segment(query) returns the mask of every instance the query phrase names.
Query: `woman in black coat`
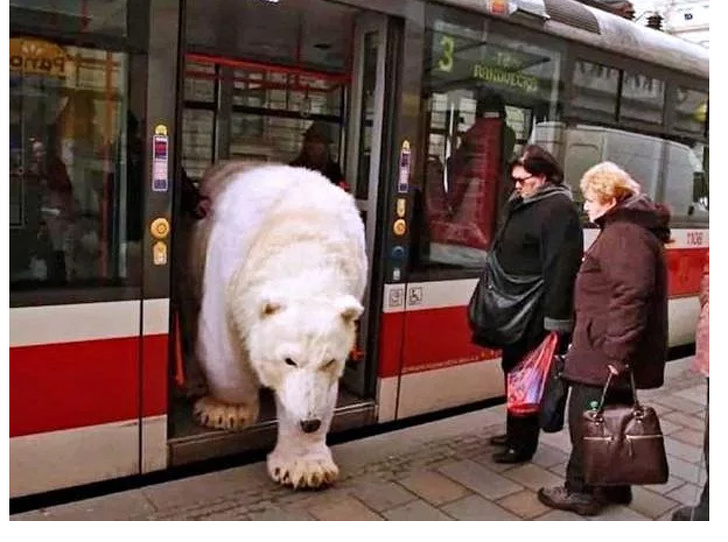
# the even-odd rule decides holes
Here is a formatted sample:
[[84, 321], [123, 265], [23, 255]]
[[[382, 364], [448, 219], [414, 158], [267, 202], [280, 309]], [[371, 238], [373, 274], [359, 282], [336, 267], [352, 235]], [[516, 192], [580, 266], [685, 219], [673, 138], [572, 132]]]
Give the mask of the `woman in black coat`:
[[[543, 280], [543, 293], [527, 317], [528, 323], [520, 337], [506, 346], [489, 344], [479, 339], [476, 331], [473, 338], [474, 343], [484, 346], [502, 348], [502, 367], [505, 374], [511, 371], [523, 357], [541, 343], [550, 331], [560, 333], [559, 348], [562, 352], [567, 348], [573, 323], [573, 286], [583, 254], [583, 233], [580, 219], [569, 188], [563, 185], [563, 173], [556, 159], [541, 147], [529, 145], [518, 159], [510, 165], [510, 175], [515, 188], [506, 205], [504, 221], [496, 237], [493, 248], [495, 257], [505, 273], [517, 276], [540, 276]], [[508, 414], [506, 434], [491, 438], [492, 444], [505, 446], [505, 450], [494, 455], [494, 461], [501, 463], [515, 463], [529, 460], [537, 449], [539, 430], [538, 415], [516, 417]]]

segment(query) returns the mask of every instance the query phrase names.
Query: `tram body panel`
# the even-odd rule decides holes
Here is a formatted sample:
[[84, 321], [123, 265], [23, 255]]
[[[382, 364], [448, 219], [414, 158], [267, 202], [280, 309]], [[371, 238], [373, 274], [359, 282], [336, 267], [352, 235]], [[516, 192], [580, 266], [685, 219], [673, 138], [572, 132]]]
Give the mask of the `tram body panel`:
[[[11, 308], [9, 313], [10, 333], [9, 365], [10, 387], [10, 491], [13, 497], [166, 468], [167, 364], [169, 299], [155, 299], [36, 307]], [[138, 453], [142, 435], [142, 456]]]

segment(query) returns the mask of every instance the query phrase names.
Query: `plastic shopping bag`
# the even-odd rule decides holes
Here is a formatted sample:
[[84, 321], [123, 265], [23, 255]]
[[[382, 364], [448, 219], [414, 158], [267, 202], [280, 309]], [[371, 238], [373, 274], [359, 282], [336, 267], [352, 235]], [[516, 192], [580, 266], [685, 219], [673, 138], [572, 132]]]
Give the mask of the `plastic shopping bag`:
[[550, 332], [539, 346], [525, 356], [507, 376], [507, 410], [512, 416], [538, 414], [545, 383], [551, 363], [557, 348], [558, 336], [555, 332]]

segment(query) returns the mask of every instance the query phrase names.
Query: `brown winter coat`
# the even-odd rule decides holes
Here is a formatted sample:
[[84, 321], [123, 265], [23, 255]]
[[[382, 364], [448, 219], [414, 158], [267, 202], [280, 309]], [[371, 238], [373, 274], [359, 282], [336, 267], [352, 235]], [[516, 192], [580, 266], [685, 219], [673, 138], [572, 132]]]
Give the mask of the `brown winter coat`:
[[[568, 380], [586, 385], [603, 386], [608, 378], [610, 364], [622, 371], [629, 365], [633, 370], [637, 387], [645, 389], [658, 387], [663, 384], [668, 342], [668, 297], [667, 270], [664, 243], [669, 240], [668, 212], [654, 204], [645, 196], [635, 196], [619, 204], [596, 221], [602, 231], [585, 255], [575, 283], [575, 306], [576, 320], [572, 345], [567, 357], [564, 374]], [[624, 371], [615, 384], [620, 387], [628, 386], [628, 373]]]

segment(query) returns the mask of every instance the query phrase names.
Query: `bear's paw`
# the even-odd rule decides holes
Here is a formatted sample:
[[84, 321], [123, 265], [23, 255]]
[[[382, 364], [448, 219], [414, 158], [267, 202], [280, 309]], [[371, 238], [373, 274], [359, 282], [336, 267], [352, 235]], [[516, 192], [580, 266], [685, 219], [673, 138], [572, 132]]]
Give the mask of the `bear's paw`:
[[194, 408], [194, 416], [199, 424], [210, 428], [233, 431], [240, 431], [253, 424], [257, 420], [259, 408], [258, 402], [243, 404], [229, 404], [218, 401], [211, 396], [206, 396], [196, 401]]
[[269, 455], [267, 465], [269, 474], [273, 480], [285, 486], [289, 486], [295, 489], [320, 489], [330, 486], [338, 479], [339, 469], [332, 459], [329, 453], [323, 454], [314, 454], [296, 457], [287, 457], [273, 453]]

